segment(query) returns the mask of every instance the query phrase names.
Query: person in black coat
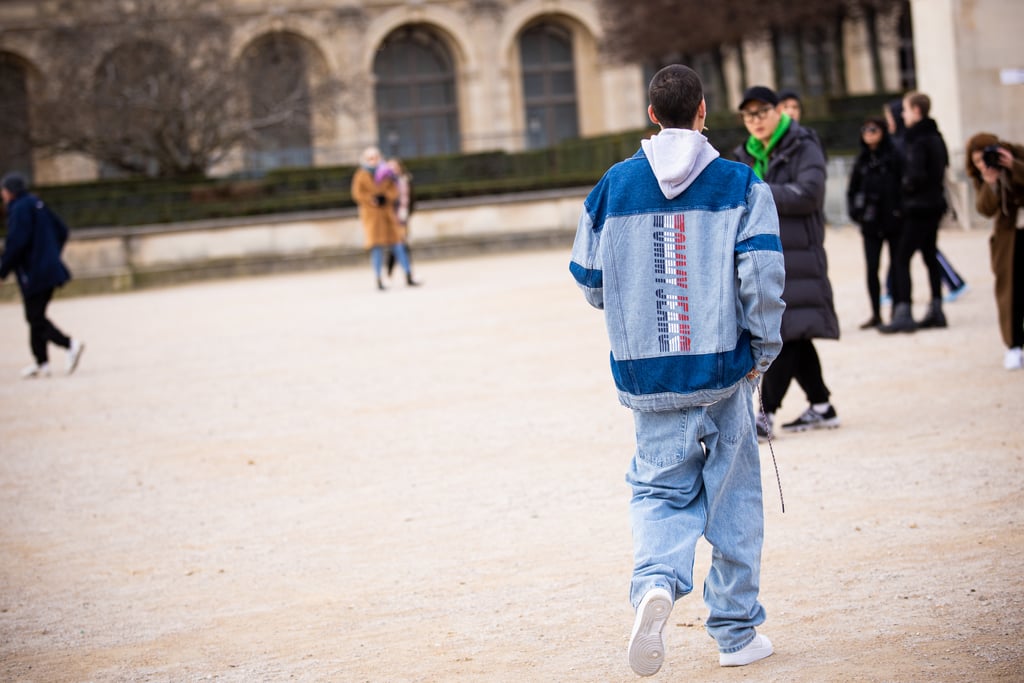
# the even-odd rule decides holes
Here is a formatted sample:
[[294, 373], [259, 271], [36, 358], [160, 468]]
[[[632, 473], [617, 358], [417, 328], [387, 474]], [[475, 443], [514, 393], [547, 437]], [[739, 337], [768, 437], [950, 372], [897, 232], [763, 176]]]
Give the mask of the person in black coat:
[[61, 219], [36, 197], [28, 193], [26, 182], [20, 174], [9, 173], [0, 180], [0, 191], [8, 216], [8, 230], [4, 251], [0, 260], [0, 281], [14, 271], [23, 299], [26, 317], [30, 330], [30, 346], [36, 362], [22, 371], [23, 378], [45, 377], [51, 374], [48, 359], [48, 342], [68, 350], [67, 370], [69, 374], [75, 370], [85, 345], [64, 335], [46, 316], [46, 309], [56, 289], [71, 279], [70, 273], [59, 256], [68, 237], [68, 229]]
[[[903, 99], [893, 99], [883, 106], [883, 114], [885, 118], [889, 135], [902, 159], [905, 153], [905, 136], [907, 128], [903, 120]], [[947, 256], [936, 245], [936, 257], [942, 270], [942, 282], [948, 291], [943, 301], [951, 302], [956, 300], [970, 289], [965, 279], [955, 268]], [[891, 273], [887, 279], [886, 289], [891, 292], [892, 288]]]
[[[942, 269], [937, 258], [937, 238], [940, 221], [947, 208], [944, 183], [948, 159], [948, 151], [935, 121], [928, 116], [930, 111], [930, 97], [921, 93], [911, 92], [904, 97], [902, 116], [906, 126], [904, 170], [901, 183], [904, 223], [892, 268], [894, 305], [892, 321], [878, 328], [882, 333], [913, 332], [919, 328], [945, 328], [947, 324], [942, 308]], [[920, 322], [915, 322], [912, 316], [912, 287], [910, 269], [911, 258], [916, 251], [920, 251], [928, 269], [931, 292], [931, 301], [928, 312]]]
[[783, 350], [762, 379], [763, 408], [757, 419], [758, 436], [763, 439], [771, 437], [775, 411], [779, 408], [791, 382], [794, 378], [804, 391], [810, 405], [798, 418], [781, 426], [787, 432], [839, 427], [840, 422], [824, 380], [819, 356], [813, 344], [813, 339], [838, 339], [840, 331], [827, 270], [827, 257], [824, 247], [825, 231], [824, 208], [826, 165], [822, 147], [814, 134], [777, 109], [778, 95], [766, 86], [754, 86], [744, 93], [739, 110], [750, 137], [733, 152], [737, 160], [753, 168], [755, 174], [769, 185], [779, 214], [780, 231], [786, 274], [783, 296], [786, 306], [782, 321]]
[[861, 228], [865, 253], [867, 284], [872, 314], [871, 318], [859, 327], [866, 329], [881, 326], [881, 285], [879, 277], [880, 259], [883, 245], [888, 243], [890, 262], [894, 259], [895, 248], [902, 224], [900, 186], [903, 169], [902, 158], [887, 130], [886, 122], [880, 118], [871, 117], [865, 120], [861, 129], [861, 149], [850, 174], [847, 192], [848, 214]]

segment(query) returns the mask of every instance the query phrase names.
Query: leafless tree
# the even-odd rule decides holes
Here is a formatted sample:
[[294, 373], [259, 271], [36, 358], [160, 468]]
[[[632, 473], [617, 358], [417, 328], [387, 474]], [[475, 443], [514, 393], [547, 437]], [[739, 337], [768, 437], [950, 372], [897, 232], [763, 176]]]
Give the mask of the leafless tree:
[[735, 45], [742, 40], [770, 39], [773, 30], [815, 30], [834, 28], [844, 16], [872, 16], [878, 12], [891, 12], [903, 6], [906, 0], [600, 0], [606, 33], [606, 47], [611, 55], [624, 61], [661, 64], [672, 58], [720, 50], [720, 46]]
[[295, 143], [294, 131], [307, 130], [304, 143], [309, 146], [309, 131], [318, 113], [336, 106], [339, 84], [322, 73], [309, 51], [300, 48], [279, 51], [270, 59], [261, 59], [258, 51], [234, 60], [229, 53], [230, 27], [214, 3], [193, 0], [171, 3], [160, 0], [94, 0], [88, 3], [58, 2], [51, 42], [54, 67], [33, 97], [31, 117], [32, 144], [38, 149], [53, 152], [77, 152], [93, 158], [109, 169], [153, 176], [202, 175], [232, 151]]

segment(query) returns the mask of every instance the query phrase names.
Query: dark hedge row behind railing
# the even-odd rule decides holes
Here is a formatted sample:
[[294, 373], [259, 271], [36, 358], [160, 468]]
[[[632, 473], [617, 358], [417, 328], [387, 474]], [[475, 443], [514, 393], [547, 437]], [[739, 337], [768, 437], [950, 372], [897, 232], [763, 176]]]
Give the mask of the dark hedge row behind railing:
[[[69, 185], [39, 187], [35, 190], [75, 229], [103, 226], [124, 226], [344, 208], [353, 206], [349, 188], [355, 166], [278, 169], [257, 178], [191, 178], [168, 180], [138, 179], [101, 181]], [[636, 153], [640, 139], [657, 131], [650, 128], [604, 136], [568, 141], [547, 149], [515, 153], [498, 151], [407, 160], [408, 169], [414, 176], [416, 201], [489, 195], [593, 185], [609, 166]], [[860, 124], [865, 115], [878, 113], [885, 96], [843, 99], [845, 114], [806, 122], [817, 131], [830, 155], [854, 154], [858, 145]], [[709, 118], [707, 136], [725, 158], [732, 158], [732, 150], [746, 139], [746, 132], [734, 114], [719, 114]]]

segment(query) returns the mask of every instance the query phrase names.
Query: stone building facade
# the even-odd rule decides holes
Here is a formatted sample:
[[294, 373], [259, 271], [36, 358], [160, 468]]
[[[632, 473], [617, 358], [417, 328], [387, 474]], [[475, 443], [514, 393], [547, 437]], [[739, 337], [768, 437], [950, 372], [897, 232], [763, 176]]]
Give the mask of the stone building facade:
[[[257, 144], [238, 150], [210, 171], [217, 173], [291, 165], [327, 165], [354, 162], [363, 146], [377, 144], [387, 153], [406, 157], [500, 149], [512, 151], [546, 146], [564, 139], [636, 129], [645, 125], [645, 84], [650, 71], [641, 65], [616, 63], [602, 48], [603, 30], [597, 2], [586, 0], [362, 0], [209, 0], [230, 28], [228, 55], [239, 60], [256, 56], [270, 69], [284, 55], [300, 55], [307, 81], [335, 80], [344, 106], [313, 117], [299, 129], [284, 126]], [[733, 110], [745, 84], [803, 87], [816, 96], [895, 92], [915, 86], [914, 51], [920, 51], [921, 35], [912, 40], [911, 8], [927, 29], [925, 54], [933, 53], [935, 9], [939, 8], [943, 43], [966, 11], [998, 30], [995, 16], [1011, 14], [1019, 24], [1020, 2], [1013, 0], [909, 0], [904, 11], [888, 17], [848, 19], [829, 35], [805, 36], [798, 31], [759, 37], [713, 55], [692, 55], [692, 61], [708, 82], [710, 110]], [[0, 18], [0, 95], [21, 106], [30, 127], [33, 94], [53, 76], [48, 48], [53, 30], [74, 31], [76, 26], [61, 23], [62, 10], [83, 0], [7, 0]], [[4, 167], [25, 166], [40, 184], [96, 178], [104, 169], [92, 160], [69, 154], [48, 156], [24, 143], [8, 145], [0, 154]], [[115, 45], [98, 45], [82, 58], [100, 66]], [[936, 81], [935, 88], [945, 100], [950, 89]], [[173, 8], [186, 0], [164, 0], [162, 7]], [[90, 21], [106, 20], [98, 10]], [[123, 6], [146, 0], [123, 0]]]

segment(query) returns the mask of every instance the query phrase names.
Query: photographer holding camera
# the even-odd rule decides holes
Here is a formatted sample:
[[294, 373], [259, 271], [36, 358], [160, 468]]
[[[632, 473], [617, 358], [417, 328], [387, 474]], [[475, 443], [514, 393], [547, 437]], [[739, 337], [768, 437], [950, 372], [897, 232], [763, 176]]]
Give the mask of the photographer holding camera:
[[990, 240], [990, 262], [995, 278], [995, 294], [1002, 338], [1008, 349], [1004, 358], [1004, 367], [1008, 370], [1021, 369], [1024, 365], [1022, 350], [1024, 343], [1024, 239], [1020, 238], [1024, 226], [1024, 211], [1020, 210], [1024, 202], [1024, 147], [1003, 142], [991, 133], [979, 133], [970, 138], [966, 147], [967, 156], [966, 169], [976, 191], [976, 207], [979, 213], [995, 219]]

